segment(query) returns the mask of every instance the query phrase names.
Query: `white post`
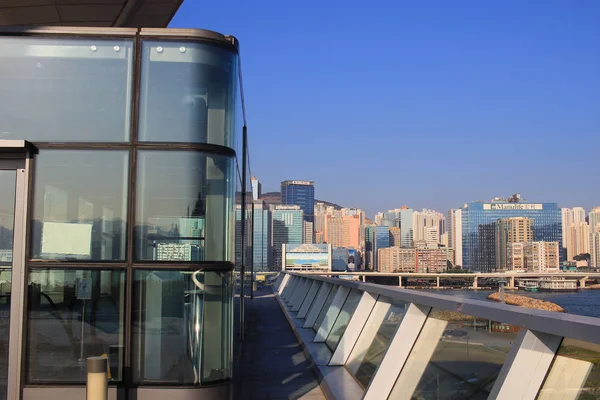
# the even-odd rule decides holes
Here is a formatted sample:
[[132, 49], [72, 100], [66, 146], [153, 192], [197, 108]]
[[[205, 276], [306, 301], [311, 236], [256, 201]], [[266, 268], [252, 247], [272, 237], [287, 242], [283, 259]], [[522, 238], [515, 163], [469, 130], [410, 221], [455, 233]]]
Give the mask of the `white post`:
[[107, 400], [108, 396], [107, 360], [107, 357], [88, 357], [86, 363], [87, 371], [86, 394], [86, 400]]

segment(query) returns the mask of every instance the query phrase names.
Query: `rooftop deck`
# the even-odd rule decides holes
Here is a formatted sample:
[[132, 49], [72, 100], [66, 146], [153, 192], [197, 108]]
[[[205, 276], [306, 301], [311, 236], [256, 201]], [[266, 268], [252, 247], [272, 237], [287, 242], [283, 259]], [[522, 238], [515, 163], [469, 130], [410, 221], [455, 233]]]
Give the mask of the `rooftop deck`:
[[[535, 400], [568, 399], [600, 399], [600, 319], [524, 308], [483, 301], [471, 300], [386, 286], [298, 273], [286, 273], [277, 278], [274, 298], [261, 290], [259, 299], [249, 302], [248, 340], [245, 357], [244, 399], [296, 398], [318, 388], [314, 377], [308, 381], [311, 366], [317, 377], [321, 389], [328, 399], [361, 400], [441, 398], [500, 399], [514, 398]], [[281, 390], [281, 397], [269, 397], [269, 391]]]
[[250, 400], [293, 400], [297, 399], [308, 400], [318, 400], [325, 399], [316, 377], [277, 300], [270, 287], [264, 287], [255, 292], [255, 299], [246, 301], [246, 324], [247, 328], [239, 371], [240, 384], [237, 390], [237, 399]]

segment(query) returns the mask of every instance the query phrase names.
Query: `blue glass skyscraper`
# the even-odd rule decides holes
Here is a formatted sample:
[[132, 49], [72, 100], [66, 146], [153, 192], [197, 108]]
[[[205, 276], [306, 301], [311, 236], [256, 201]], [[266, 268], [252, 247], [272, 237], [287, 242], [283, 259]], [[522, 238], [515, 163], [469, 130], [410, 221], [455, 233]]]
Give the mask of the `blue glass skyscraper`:
[[562, 254], [562, 224], [561, 211], [556, 203], [532, 203], [510, 202], [501, 201], [488, 203], [478, 202], [466, 204], [462, 209], [463, 268], [471, 271], [492, 272], [499, 268], [496, 264], [496, 221], [514, 217], [526, 217], [533, 220], [533, 229], [534, 241], [559, 242], [559, 254]]
[[305, 181], [290, 180], [281, 182], [281, 203], [284, 205], [299, 205], [304, 214], [304, 220], [310, 222], [314, 222], [314, 181]]
[[378, 250], [384, 248], [390, 247], [389, 230], [389, 226], [376, 226], [374, 232], [374, 243], [373, 245], [374, 249], [373, 253], [374, 257], [373, 258], [374, 270], [378, 270]]
[[254, 207], [253, 232], [253, 263], [255, 271], [268, 271], [271, 264], [272, 266], [272, 251], [271, 247], [272, 239], [272, 216], [271, 211], [262, 200], [254, 200]]

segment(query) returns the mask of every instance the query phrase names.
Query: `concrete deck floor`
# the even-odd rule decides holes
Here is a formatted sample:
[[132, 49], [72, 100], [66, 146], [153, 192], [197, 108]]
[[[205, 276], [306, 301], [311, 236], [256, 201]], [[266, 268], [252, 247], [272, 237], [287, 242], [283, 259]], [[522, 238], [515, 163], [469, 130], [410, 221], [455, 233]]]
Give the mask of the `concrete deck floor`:
[[243, 345], [241, 364], [237, 377], [241, 381], [237, 398], [241, 400], [320, 400], [325, 398], [317, 380], [295, 336], [270, 288], [264, 287], [255, 292], [254, 300], [246, 300], [246, 335]]

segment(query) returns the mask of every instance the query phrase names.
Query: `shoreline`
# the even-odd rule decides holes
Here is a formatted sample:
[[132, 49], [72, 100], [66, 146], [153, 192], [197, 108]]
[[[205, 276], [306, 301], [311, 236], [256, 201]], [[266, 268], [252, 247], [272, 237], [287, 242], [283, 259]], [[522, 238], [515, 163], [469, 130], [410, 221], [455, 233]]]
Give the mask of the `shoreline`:
[[[536, 309], [554, 312], [559, 312], [566, 313], [567, 311], [562, 307], [555, 303], [548, 301], [526, 296], [513, 294], [505, 293], [504, 298], [505, 303], [509, 305], [518, 306], [526, 308]], [[500, 293], [496, 292], [487, 296], [487, 299], [497, 302], [500, 302]]]

